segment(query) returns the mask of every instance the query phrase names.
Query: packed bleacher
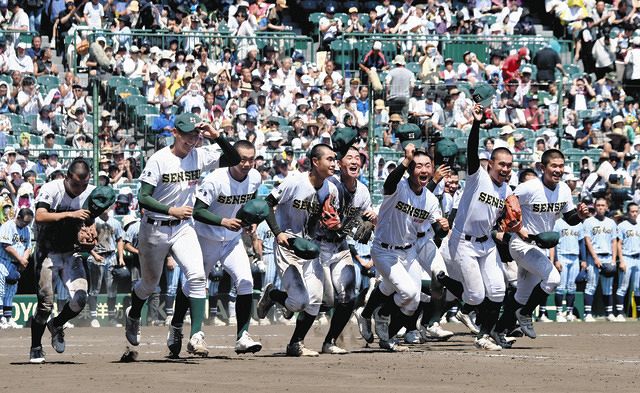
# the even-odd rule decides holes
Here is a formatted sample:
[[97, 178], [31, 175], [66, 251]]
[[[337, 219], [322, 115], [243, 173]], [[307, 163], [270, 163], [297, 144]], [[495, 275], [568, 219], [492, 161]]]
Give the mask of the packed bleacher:
[[[175, 115], [192, 112], [224, 132], [229, 141], [249, 140], [259, 151], [255, 166], [264, 181], [259, 193], [263, 197], [291, 173], [309, 171], [308, 150], [318, 143], [331, 143], [331, 135], [339, 128], [357, 129], [362, 162], [361, 181], [369, 187], [375, 206], [382, 201], [381, 185], [403, 156], [401, 142], [411, 138], [431, 150], [436, 142], [450, 139], [458, 148], [449, 173], [438, 191], [446, 214], [452, 196], [464, 186], [467, 138], [473, 119], [474, 92], [481, 86], [490, 86], [496, 94], [486, 109], [481, 131], [481, 158], [487, 159], [494, 148], [507, 147], [514, 153], [516, 164], [510, 183], [517, 186], [520, 170], [536, 168], [544, 150], [559, 147], [567, 157], [565, 176], [577, 200], [609, 199], [611, 216], [621, 220], [627, 201], [640, 201], [636, 186], [640, 150], [638, 100], [640, 93], [640, 32], [635, 3], [580, 0], [546, 0], [544, 13], [533, 15], [527, 1], [511, 0], [441, 1], [350, 1], [340, 2], [276, 0], [158, 1], [141, 0], [35, 1], [0, 0], [0, 149], [3, 155], [0, 170], [4, 206], [31, 206], [41, 184], [64, 176], [68, 164], [79, 155], [98, 168], [99, 183], [112, 185], [122, 196], [116, 218], [136, 217], [137, 178], [150, 154], [172, 143]], [[35, 284], [26, 274], [20, 285], [20, 292], [33, 293]], [[2, 216], [5, 221], [12, 218], [7, 209]], [[540, 20], [554, 22], [549, 26], [539, 24]]]

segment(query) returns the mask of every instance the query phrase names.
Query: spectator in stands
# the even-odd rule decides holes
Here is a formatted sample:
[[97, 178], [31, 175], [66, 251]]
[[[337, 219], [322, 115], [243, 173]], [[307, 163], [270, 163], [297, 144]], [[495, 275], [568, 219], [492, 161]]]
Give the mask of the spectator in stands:
[[74, 108], [82, 108], [84, 112], [82, 113], [90, 112], [93, 110], [93, 106], [91, 100], [89, 96], [85, 94], [85, 90], [79, 83], [74, 83], [70, 94], [64, 101], [64, 106], [67, 112]]
[[[537, 68], [536, 80], [539, 82], [544, 82], [548, 83], [555, 80], [555, 69], [559, 70], [563, 75], [567, 75], [561, 63], [561, 60], [558, 53], [549, 45], [548, 45], [536, 53], [531, 61]], [[543, 85], [540, 87], [547, 91], [547, 87]]]
[[574, 81], [569, 92], [570, 104], [570, 108], [576, 111], [579, 111], [588, 109], [587, 103], [596, 96], [595, 90], [594, 90], [586, 77], [577, 77]]
[[360, 21], [357, 7], [350, 7], [348, 11], [349, 17], [345, 31], [347, 33], [361, 33], [365, 31], [364, 25]]
[[9, 87], [8, 83], [4, 81], [0, 81], [0, 114], [9, 113], [13, 113], [17, 111], [17, 106], [15, 101], [9, 93]]
[[583, 121], [583, 128], [579, 130], [576, 134], [574, 143], [574, 147], [584, 150], [587, 150], [596, 145], [597, 147], [595, 131], [592, 126], [593, 122], [592, 118], [585, 118]]
[[105, 15], [104, 8], [99, 0], [92, 0], [86, 3], [83, 10], [83, 14], [87, 25], [89, 28], [102, 29], [103, 20], [102, 20]]
[[578, 33], [578, 39], [576, 42], [575, 49], [574, 62], [576, 65], [580, 59], [582, 62], [585, 73], [591, 73], [595, 71], [595, 63], [592, 51], [596, 35], [593, 28], [594, 24], [594, 20], [590, 16], [583, 19], [584, 24], [582, 29]]
[[591, 55], [595, 62], [595, 73], [597, 79], [601, 79], [608, 73], [615, 70], [616, 50], [618, 39], [611, 39], [610, 34], [604, 34], [599, 38], [597, 39], [593, 45]]
[[[19, 0], [9, 0], [8, 4], [8, 8], [12, 15], [8, 23], [7, 29], [14, 31], [28, 31], [30, 30], [29, 16], [21, 6], [23, 2]], [[17, 46], [20, 41], [20, 32], [16, 32], [11, 34], [10, 32], [11, 42], [14, 47]]]
[[389, 107], [390, 114], [401, 114], [405, 123], [408, 115], [408, 105], [415, 82], [415, 75], [405, 67], [406, 63], [405, 59], [403, 55], [397, 55], [393, 62], [395, 66], [387, 75], [385, 82], [387, 89], [387, 101], [386, 103]]
[[26, 43], [21, 42], [16, 45], [15, 53], [10, 54], [8, 67], [9, 71], [17, 71], [21, 73], [28, 74], [34, 74], [34, 64], [32, 59], [26, 53]]
[[538, 102], [538, 97], [535, 93], [534, 95], [530, 96], [528, 100], [528, 107], [525, 109], [524, 114], [526, 119], [527, 127], [537, 131], [545, 122], [545, 114], [543, 109], [539, 107]]
[[328, 5], [326, 8], [325, 14], [319, 21], [319, 31], [321, 35], [321, 44], [319, 50], [326, 51], [330, 50], [330, 44], [344, 31], [342, 22], [339, 18], [335, 18], [335, 5]]
[[463, 62], [459, 64], [457, 72], [458, 74], [458, 79], [462, 80], [466, 80], [473, 84], [477, 83], [479, 81], [484, 79], [482, 76], [485, 69], [485, 65], [477, 59], [477, 55], [470, 51], [466, 51], [463, 55]]
[[36, 84], [34, 78], [29, 76], [29, 77], [23, 79], [22, 84], [22, 89], [18, 93], [16, 99], [23, 116], [36, 115], [39, 113], [40, 109], [43, 105], [43, 99]]
[[86, 142], [86, 135], [92, 134], [92, 130], [91, 126], [87, 121], [85, 117], [85, 109], [82, 107], [72, 107], [68, 112], [66, 123], [64, 127], [66, 131], [66, 144], [70, 146], [74, 146], [75, 138], [78, 135], [82, 135], [84, 139], [82, 142]]
[[631, 42], [632, 44], [631, 50], [628, 50], [624, 59], [625, 67], [631, 67], [631, 74], [626, 82], [625, 89], [628, 95], [633, 97], [637, 102], [640, 98], [640, 36], [634, 36]]
[[53, 107], [50, 105], [45, 105], [40, 108], [39, 114], [34, 124], [32, 124], [32, 128], [31, 133], [35, 135], [42, 135], [49, 134], [54, 135], [55, 133], [59, 133], [59, 126], [55, 122], [55, 117], [53, 111]]
[[57, 75], [58, 73], [57, 65], [52, 63], [52, 54], [51, 49], [48, 47], [41, 50], [41, 56], [36, 59], [34, 63], [34, 75], [37, 77], [44, 75]]
[[502, 66], [502, 76], [504, 81], [507, 82], [513, 79], [517, 79], [519, 74], [520, 67], [523, 59], [529, 61], [530, 59], [529, 54], [529, 50], [525, 47], [521, 47], [516, 54], [508, 56], [505, 60]]
[[175, 120], [175, 116], [172, 112], [172, 102], [163, 102], [161, 105], [161, 112], [159, 116], [154, 119], [151, 128], [152, 131], [160, 136], [171, 136], [172, 131], [175, 127], [174, 124]]
[[507, 101], [505, 108], [499, 110], [496, 119], [496, 125], [507, 125], [513, 127], [513, 128], [524, 127], [527, 125], [527, 121], [524, 112], [516, 101], [511, 99]]

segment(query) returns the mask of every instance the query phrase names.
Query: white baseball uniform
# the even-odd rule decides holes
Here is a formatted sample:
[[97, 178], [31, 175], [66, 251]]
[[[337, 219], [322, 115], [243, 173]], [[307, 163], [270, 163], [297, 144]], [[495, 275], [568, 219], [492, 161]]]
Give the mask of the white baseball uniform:
[[398, 184], [394, 193], [389, 195], [385, 195], [379, 211], [378, 222], [375, 232], [375, 237], [371, 251], [372, 260], [382, 278], [379, 288], [384, 295], [388, 296], [394, 294], [394, 301], [405, 315], [413, 315], [419, 305], [421, 289], [421, 267], [418, 260], [416, 247], [417, 233], [427, 223], [432, 223], [442, 215], [437, 198], [425, 187], [419, 196], [411, 189], [408, 178], [404, 178]]
[[[36, 317], [40, 323], [45, 323], [53, 307], [53, 275], [60, 275], [70, 294], [69, 306], [72, 311], [80, 312], [86, 303], [88, 285], [82, 257], [73, 250], [77, 234], [76, 226], [77, 220], [71, 219], [66, 219], [58, 222], [37, 225], [37, 240], [40, 255], [44, 257], [40, 271], [38, 297], [38, 311]], [[36, 199], [36, 208], [45, 207], [51, 212], [59, 212], [76, 211], [82, 209], [84, 203], [95, 187], [89, 184], [85, 191], [77, 197], [72, 197], [66, 192], [63, 178], [46, 183], [42, 186]]]
[[[288, 177], [277, 187], [272, 190], [270, 194], [278, 203], [276, 211], [276, 220], [281, 230], [291, 236], [311, 239], [323, 234], [319, 229], [319, 220], [322, 209], [322, 205], [327, 198], [334, 197], [338, 201], [338, 191], [334, 184], [325, 179], [321, 188], [316, 190], [310, 182], [309, 173], [300, 173]], [[288, 294], [284, 307], [295, 312], [304, 311], [311, 315], [317, 315], [323, 299], [323, 270], [319, 258], [308, 260], [303, 259], [295, 255], [293, 251], [274, 242], [274, 253], [276, 263], [281, 280], [282, 290]]]
[[486, 297], [493, 302], [499, 302], [503, 300], [506, 288], [503, 272], [497, 253], [496, 246], [491, 236], [492, 228], [504, 207], [504, 201], [512, 192], [506, 182], [498, 187], [493, 181], [488, 173], [482, 166], [477, 171], [467, 178], [464, 189], [457, 204], [457, 212], [450, 237], [441, 247], [443, 257], [452, 278], [462, 282], [464, 290], [462, 300], [466, 303], [472, 305], [480, 305]]
[[[195, 226], [204, 261], [205, 274], [209, 274], [218, 260], [230, 276], [235, 287], [238, 295], [245, 295], [252, 294], [253, 288], [253, 279], [249, 259], [242, 240], [242, 232], [229, 230], [221, 226], [209, 225], [196, 220]], [[232, 177], [229, 168], [219, 168], [205, 177], [201, 185], [197, 190], [196, 198], [209, 206], [208, 210], [224, 218], [233, 218], [241, 207], [256, 196], [257, 191], [261, 184], [261, 174], [253, 168], [244, 180], [239, 182]]]
[[[135, 294], [141, 299], [145, 299], [153, 293], [160, 280], [166, 256], [171, 253], [187, 279], [182, 288], [186, 297], [206, 298], [206, 280], [200, 247], [192, 218], [180, 221], [170, 215], [150, 211], [146, 211], [141, 221], [139, 236], [139, 258], [141, 273], [141, 278], [134, 287]], [[187, 156], [180, 158], [172, 153], [169, 146], [158, 151], [150, 158], [140, 176], [139, 180], [155, 187], [152, 197], [160, 203], [171, 207], [194, 206], [196, 187], [203, 171], [211, 171], [219, 165], [220, 153], [212, 144], [191, 150]]]
[[358, 217], [372, 206], [369, 192], [366, 186], [357, 180], [355, 193], [350, 192], [340, 181], [339, 175], [335, 175], [328, 180], [336, 186], [339, 193], [340, 216], [342, 225], [341, 230], [336, 234], [329, 234], [325, 230], [324, 234], [319, 234], [320, 258], [324, 273], [323, 285], [324, 305], [333, 306], [334, 302], [341, 303], [348, 303], [355, 300], [356, 280], [356, 275], [352, 256], [345, 237], [350, 234], [358, 222]]
[[[523, 228], [530, 234], [536, 234], [553, 231], [557, 219], [575, 208], [570, 189], [566, 184], [561, 182], [552, 190], [546, 187], [540, 179], [533, 179], [517, 186], [514, 192], [518, 197], [520, 202], [522, 213]], [[535, 287], [542, 281], [541, 287], [547, 294], [551, 294], [560, 283], [560, 274], [549, 259], [546, 250], [540, 249], [537, 245], [523, 241], [519, 236], [512, 236], [509, 245], [510, 252], [518, 266], [518, 284], [515, 299], [519, 304], [526, 304], [529, 297]]]

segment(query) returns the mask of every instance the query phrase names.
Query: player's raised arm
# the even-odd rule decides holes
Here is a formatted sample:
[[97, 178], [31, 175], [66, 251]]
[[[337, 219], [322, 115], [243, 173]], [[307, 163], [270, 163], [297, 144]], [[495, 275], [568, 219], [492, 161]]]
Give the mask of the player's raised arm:
[[402, 162], [388, 175], [383, 187], [384, 195], [390, 195], [394, 194], [397, 188], [398, 183], [402, 180], [403, 175], [408, 168], [413, 159], [413, 154], [415, 150], [415, 146], [413, 144], [409, 144], [404, 148], [405, 156]]
[[573, 209], [563, 214], [564, 220], [571, 226], [577, 225], [587, 218], [589, 217], [589, 213], [588, 206], [582, 202], [577, 205], [576, 209]]
[[211, 124], [202, 122], [196, 126], [201, 130], [202, 136], [218, 144], [223, 152], [219, 162], [219, 167], [229, 167], [234, 166], [240, 163], [241, 158], [238, 152], [229, 142], [220, 131], [216, 130]]
[[480, 123], [483, 117], [483, 106], [479, 104], [474, 104], [473, 113], [474, 121], [468, 138], [467, 151], [467, 170], [469, 176], [473, 174], [480, 168], [480, 161], [478, 153]]

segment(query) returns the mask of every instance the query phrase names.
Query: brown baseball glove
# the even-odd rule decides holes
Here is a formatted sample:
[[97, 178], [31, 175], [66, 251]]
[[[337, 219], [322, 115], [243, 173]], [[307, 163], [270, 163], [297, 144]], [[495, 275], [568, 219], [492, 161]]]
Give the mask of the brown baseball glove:
[[321, 225], [325, 228], [332, 231], [338, 231], [341, 227], [341, 223], [339, 215], [336, 209], [333, 204], [334, 198], [333, 196], [329, 196], [323, 204], [322, 210], [321, 221]]
[[502, 232], [508, 232], [515, 233], [519, 232], [522, 228], [522, 213], [518, 197], [512, 194], [506, 198], [503, 212], [502, 217], [499, 222], [499, 227]]
[[97, 242], [97, 232], [95, 224], [87, 225], [83, 223], [78, 232], [76, 246], [80, 251], [90, 251], [96, 246]]

